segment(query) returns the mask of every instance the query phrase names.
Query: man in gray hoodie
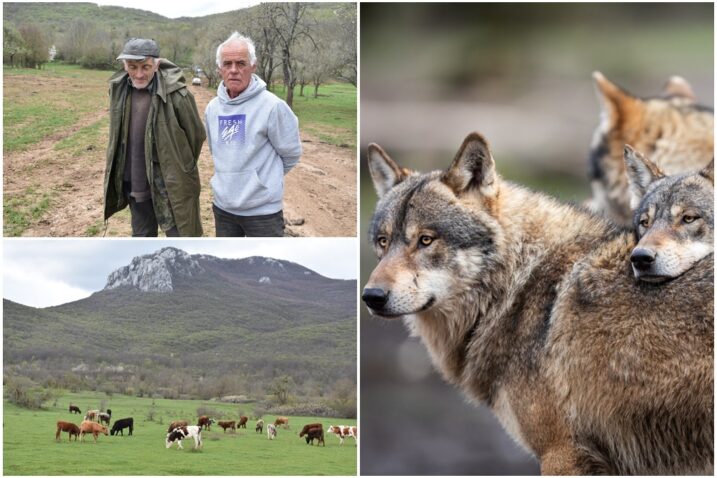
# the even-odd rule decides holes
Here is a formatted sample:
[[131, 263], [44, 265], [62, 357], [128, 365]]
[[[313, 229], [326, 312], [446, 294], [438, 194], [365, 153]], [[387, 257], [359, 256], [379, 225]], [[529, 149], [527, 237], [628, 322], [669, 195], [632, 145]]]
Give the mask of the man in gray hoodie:
[[217, 95], [208, 105], [205, 114], [205, 122], [210, 150], [214, 161], [215, 173], [211, 180], [214, 196], [213, 208], [217, 237], [259, 237], [284, 236], [283, 201], [284, 175], [297, 164], [302, 153], [297, 118], [285, 102], [267, 90], [265, 82], [256, 75], [256, 52], [252, 40], [235, 32], [217, 48], [216, 58], [219, 71], [223, 79], [218, 88]]

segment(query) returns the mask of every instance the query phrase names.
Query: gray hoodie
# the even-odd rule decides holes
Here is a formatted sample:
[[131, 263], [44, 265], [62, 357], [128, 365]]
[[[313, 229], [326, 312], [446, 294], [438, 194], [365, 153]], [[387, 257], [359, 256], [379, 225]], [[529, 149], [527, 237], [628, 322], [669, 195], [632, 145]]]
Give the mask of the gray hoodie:
[[297, 164], [302, 153], [297, 118], [285, 102], [267, 90], [265, 82], [253, 74], [250, 84], [243, 92], [233, 99], [229, 97], [223, 82], [218, 87], [218, 96], [209, 102], [205, 112], [205, 124], [210, 151], [214, 160], [215, 172], [211, 180], [215, 206], [227, 212], [242, 216], [251, 216], [271, 214], [282, 210], [283, 190], [283, 176]]

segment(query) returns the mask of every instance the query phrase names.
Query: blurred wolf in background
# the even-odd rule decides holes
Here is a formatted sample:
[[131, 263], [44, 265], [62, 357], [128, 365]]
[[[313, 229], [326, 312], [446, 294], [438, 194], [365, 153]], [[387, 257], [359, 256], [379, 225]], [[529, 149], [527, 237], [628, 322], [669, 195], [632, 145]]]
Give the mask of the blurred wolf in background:
[[675, 279], [659, 284], [634, 279], [630, 259], [637, 238], [603, 218], [500, 179], [487, 143], [479, 133], [467, 135], [449, 169], [421, 174], [400, 167], [376, 144], [369, 145], [369, 167], [379, 199], [368, 234], [379, 260], [361, 295], [371, 314], [384, 319], [402, 318], [414, 335], [419, 336], [444, 379], [462, 389], [470, 399], [486, 403], [516, 440], [539, 458], [542, 474], [713, 474], [713, 257], [709, 254]]
[[632, 195], [632, 203], [636, 210], [634, 214], [633, 225], [638, 242], [630, 257], [635, 277], [644, 281], [659, 283], [672, 279], [682, 274], [700, 260], [714, 251], [714, 161], [698, 172], [666, 176], [660, 168], [626, 144], [625, 151], [626, 169]]
[[594, 72], [593, 76], [602, 108], [600, 123], [594, 134], [589, 155], [589, 173], [593, 195], [589, 205], [590, 209], [605, 215], [620, 225], [630, 226], [632, 219], [629, 187], [623, 159], [624, 145], [628, 144], [645, 154], [667, 175], [672, 175], [697, 170], [707, 165], [713, 159], [714, 135], [714, 117], [712, 108], [698, 104], [692, 89], [688, 82], [677, 76], [670, 78], [665, 85], [661, 96], [643, 99], [636, 97], [611, 82], [599, 72]]

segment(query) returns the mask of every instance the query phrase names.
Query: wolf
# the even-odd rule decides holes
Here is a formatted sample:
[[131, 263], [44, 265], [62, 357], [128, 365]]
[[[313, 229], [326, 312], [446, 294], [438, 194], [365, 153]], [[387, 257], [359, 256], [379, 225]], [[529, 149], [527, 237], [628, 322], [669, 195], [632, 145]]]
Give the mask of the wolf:
[[714, 117], [712, 109], [698, 103], [690, 83], [678, 76], [671, 77], [666, 83], [660, 96], [642, 99], [631, 94], [611, 82], [599, 72], [594, 72], [593, 77], [601, 106], [601, 120], [593, 136], [589, 156], [589, 175], [593, 194], [588, 206], [593, 210], [605, 215], [621, 225], [630, 227], [632, 219], [629, 187], [623, 159], [624, 144], [630, 144], [637, 150], [649, 155], [665, 174], [672, 175], [699, 169], [707, 165], [713, 157], [714, 137]]
[[638, 241], [630, 257], [635, 278], [645, 281], [659, 283], [679, 276], [701, 259], [714, 252], [714, 161], [698, 172], [668, 176], [655, 164], [629, 145], [625, 145], [626, 172], [628, 176], [634, 212], [633, 227]]
[[376, 143], [368, 146], [368, 165], [379, 199], [368, 231], [379, 260], [361, 294], [372, 316], [388, 319], [402, 318], [411, 332], [422, 340], [442, 378], [461, 389], [472, 401], [484, 402], [492, 409], [508, 432], [539, 459], [542, 474], [713, 474], [713, 260], [710, 254], [676, 278], [661, 285], [634, 279], [629, 258], [636, 244], [634, 234], [587, 210], [564, 204], [499, 177], [488, 143], [478, 132], [467, 135], [448, 170], [419, 173], [401, 167]]

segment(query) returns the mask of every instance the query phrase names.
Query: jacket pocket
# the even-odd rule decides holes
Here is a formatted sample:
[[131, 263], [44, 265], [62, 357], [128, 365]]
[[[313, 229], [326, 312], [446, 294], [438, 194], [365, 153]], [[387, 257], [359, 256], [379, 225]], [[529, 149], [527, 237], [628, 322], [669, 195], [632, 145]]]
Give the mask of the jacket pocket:
[[172, 124], [172, 134], [176, 148], [176, 157], [183, 172], [188, 173], [192, 172], [196, 167], [197, 161], [194, 157], [185, 133], [183, 129], [177, 125]]
[[246, 170], [237, 172], [216, 172], [212, 178], [211, 183], [214, 193], [215, 200], [218, 206], [223, 209], [234, 210], [245, 210], [280, 200], [282, 196], [282, 185], [271, 189], [262, 183], [254, 170]]

